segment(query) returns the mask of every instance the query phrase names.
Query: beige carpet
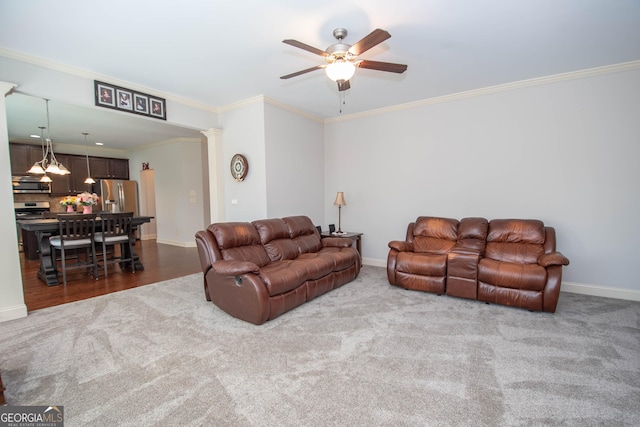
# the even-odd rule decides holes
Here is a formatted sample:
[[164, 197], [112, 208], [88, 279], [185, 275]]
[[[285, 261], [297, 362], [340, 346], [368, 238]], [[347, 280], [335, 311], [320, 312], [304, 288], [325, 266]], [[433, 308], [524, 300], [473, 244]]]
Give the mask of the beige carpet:
[[15, 405], [65, 405], [66, 426], [195, 426], [206, 425], [271, 426], [363, 426], [594, 425], [640, 425], [640, 303], [562, 293], [556, 314], [532, 313], [524, 310], [399, 289], [387, 284], [385, 269], [365, 266], [358, 279], [259, 327], [232, 318], [204, 299], [200, 274], [33, 312], [26, 318], [0, 324], [0, 368], [8, 402]]

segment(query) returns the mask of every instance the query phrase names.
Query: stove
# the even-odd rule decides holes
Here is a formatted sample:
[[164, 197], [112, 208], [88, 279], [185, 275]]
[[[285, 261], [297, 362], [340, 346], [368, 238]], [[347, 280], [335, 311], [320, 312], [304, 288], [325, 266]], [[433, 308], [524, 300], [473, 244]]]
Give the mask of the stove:
[[[50, 203], [48, 202], [14, 202], [14, 210], [16, 220], [25, 220], [42, 219], [44, 212], [50, 212]], [[28, 233], [23, 230], [16, 224], [18, 237], [19, 251], [24, 253], [26, 259], [38, 259], [38, 245], [34, 232]]]
[[50, 212], [50, 202], [14, 202], [14, 207], [15, 215], [16, 219], [42, 219], [43, 215], [42, 216], [43, 212]]

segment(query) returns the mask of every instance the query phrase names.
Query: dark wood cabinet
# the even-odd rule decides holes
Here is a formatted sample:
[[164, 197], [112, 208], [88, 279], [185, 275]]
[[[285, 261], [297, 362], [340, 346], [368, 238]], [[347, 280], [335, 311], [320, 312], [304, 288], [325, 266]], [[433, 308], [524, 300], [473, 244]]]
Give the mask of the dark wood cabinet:
[[57, 160], [65, 166], [71, 173], [70, 175], [51, 175], [52, 181], [52, 195], [60, 195], [77, 194], [82, 192], [91, 190], [91, 186], [83, 182], [87, 178], [86, 156], [58, 154], [60, 155], [56, 155]]
[[111, 159], [111, 170], [113, 174], [113, 179], [120, 179], [129, 180], [129, 163], [128, 159], [117, 159], [113, 158], [115, 159]]
[[35, 162], [42, 160], [42, 149], [40, 145], [20, 144], [10, 144], [10, 150], [11, 170], [13, 176], [24, 176], [29, 175], [27, 172]]
[[67, 166], [72, 173], [69, 177], [69, 189], [74, 193], [80, 193], [85, 191], [89, 191], [91, 188], [91, 184], [85, 184], [84, 181], [87, 177], [87, 161], [85, 156], [70, 156], [69, 164]]
[[90, 157], [90, 165], [92, 177], [95, 179], [122, 179], [129, 180], [129, 164], [128, 159], [105, 158], [101, 157]]
[[[56, 159], [66, 167], [71, 173], [70, 175], [56, 175], [50, 174], [52, 181], [51, 187], [53, 196], [68, 195], [74, 195], [86, 191], [92, 191], [92, 186], [84, 183], [87, 176], [87, 165], [86, 156], [60, 153], [56, 153]], [[95, 179], [129, 179], [129, 163], [128, 159], [100, 157], [89, 157], [91, 176]], [[42, 160], [42, 150], [40, 146], [27, 144], [10, 143], [10, 150], [12, 175], [19, 176], [29, 175], [26, 171], [37, 161]]]

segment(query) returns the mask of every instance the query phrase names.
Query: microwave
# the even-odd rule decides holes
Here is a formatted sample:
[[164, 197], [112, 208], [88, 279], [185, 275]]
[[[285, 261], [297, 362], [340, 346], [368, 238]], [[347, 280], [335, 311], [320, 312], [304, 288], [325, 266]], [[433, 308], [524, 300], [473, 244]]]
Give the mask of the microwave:
[[51, 183], [45, 182], [40, 182], [40, 177], [36, 176], [13, 176], [12, 181], [13, 193], [51, 193]]

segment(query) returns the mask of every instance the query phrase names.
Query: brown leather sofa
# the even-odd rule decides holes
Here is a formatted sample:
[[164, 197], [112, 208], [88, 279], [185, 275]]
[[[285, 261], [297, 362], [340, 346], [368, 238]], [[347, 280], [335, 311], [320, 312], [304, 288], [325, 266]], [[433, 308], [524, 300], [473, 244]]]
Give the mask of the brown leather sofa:
[[259, 325], [280, 315], [314, 298], [351, 281], [357, 277], [361, 268], [360, 256], [349, 238], [331, 237], [321, 239], [319, 232], [307, 216], [294, 216], [280, 219], [268, 219], [249, 222], [233, 222], [212, 224], [206, 230], [198, 231], [195, 236], [204, 275], [204, 287], [206, 299], [234, 317]]
[[455, 219], [431, 217], [418, 217], [416, 221], [409, 224], [405, 241], [393, 241], [389, 243], [387, 273], [390, 284], [413, 290], [418, 290], [523, 308], [533, 311], [555, 312], [559, 296], [563, 265], [568, 265], [569, 261], [564, 255], [556, 250], [555, 229], [544, 226], [543, 221], [524, 219], [499, 219], [488, 221], [483, 218], [465, 218], [459, 221]]

